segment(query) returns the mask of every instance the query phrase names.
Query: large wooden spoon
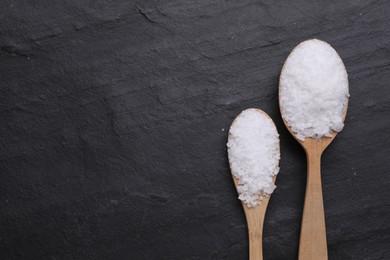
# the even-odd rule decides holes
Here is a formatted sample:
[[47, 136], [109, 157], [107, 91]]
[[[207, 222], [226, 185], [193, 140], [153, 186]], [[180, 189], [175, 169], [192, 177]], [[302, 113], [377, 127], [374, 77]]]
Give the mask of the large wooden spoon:
[[[306, 137], [303, 141], [298, 138], [297, 135], [291, 128], [283, 117], [283, 110], [280, 104], [280, 110], [284, 123], [289, 131], [305, 150], [307, 159], [307, 179], [305, 197], [301, 227], [299, 250], [299, 260], [328, 260], [325, 218], [324, 212], [320, 165], [321, 165], [321, 156], [324, 151], [337, 135], [337, 132], [333, 132], [330, 137], [323, 137], [319, 139], [310, 138]], [[348, 98], [344, 104], [342, 119], [344, 123], [348, 104]], [[279, 105], [280, 103], [281, 91], [280, 81], [279, 84]], [[284, 65], [281, 74], [281, 76], [284, 72]]]
[[[244, 210], [245, 215], [248, 229], [249, 247], [249, 256], [250, 260], [263, 260], [262, 243], [263, 225], [264, 223], [265, 215], [270, 196], [264, 196], [261, 204], [254, 207], [250, 208], [242, 201], [242, 206]], [[263, 116], [265, 116], [272, 121], [266, 113], [259, 109], [254, 109]], [[232, 175], [235, 186], [238, 187], [238, 180]], [[235, 125], [237, 117], [236, 117], [231, 126]], [[273, 179], [273, 183], [275, 183], [276, 175]], [[231, 137], [230, 133], [228, 138]]]

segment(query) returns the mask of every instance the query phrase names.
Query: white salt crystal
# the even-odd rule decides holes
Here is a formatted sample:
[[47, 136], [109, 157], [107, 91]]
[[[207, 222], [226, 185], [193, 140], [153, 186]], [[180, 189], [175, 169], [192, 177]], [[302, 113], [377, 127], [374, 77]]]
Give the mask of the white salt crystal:
[[344, 65], [338, 53], [327, 43], [316, 39], [301, 42], [291, 53], [288, 57], [284, 65], [280, 78], [280, 101], [283, 117], [287, 123], [296, 134], [298, 139], [302, 140], [306, 137], [310, 137], [318, 139], [324, 136], [330, 137], [333, 131], [340, 132], [343, 128], [343, 115], [345, 111], [349, 96], [348, 83], [348, 76]]
[[276, 187], [273, 182], [272, 177], [278, 174], [279, 170], [280, 151], [279, 146], [279, 135], [273, 122], [263, 111], [256, 109], [247, 109], [240, 113], [233, 123], [229, 130], [228, 153], [231, 171], [234, 176], [238, 181], [237, 191], [239, 195], [239, 199], [246, 203], [249, 207], [253, 207], [261, 203], [262, 197], [270, 195]]

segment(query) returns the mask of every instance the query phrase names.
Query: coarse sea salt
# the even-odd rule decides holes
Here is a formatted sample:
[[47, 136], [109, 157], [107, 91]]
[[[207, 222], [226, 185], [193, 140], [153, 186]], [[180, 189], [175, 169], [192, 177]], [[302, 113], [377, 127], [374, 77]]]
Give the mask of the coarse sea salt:
[[237, 191], [239, 195], [239, 199], [243, 201], [249, 207], [254, 207], [260, 204], [264, 196], [268, 196], [273, 192], [276, 187], [273, 181], [273, 176], [277, 175], [279, 171], [280, 150], [279, 147], [279, 135], [273, 121], [262, 111], [258, 109], [247, 109], [240, 113], [234, 121], [229, 131], [229, 136], [227, 145], [229, 161], [232, 174], [237, 179], [238, 183]]
[[298, 139], [304, 140], [306, 136], [318, 139], [324, 136], [330, 137], [334, 131], [339, 132], [343, 129], [343, 118], [349, 97], [348, 76], [344, 64], [337, 52], [328, 43], [315, 39], [301, 42], [291, 53], [284, 64], [280, 78], [280, 101], [283, 118], [295, 133]]

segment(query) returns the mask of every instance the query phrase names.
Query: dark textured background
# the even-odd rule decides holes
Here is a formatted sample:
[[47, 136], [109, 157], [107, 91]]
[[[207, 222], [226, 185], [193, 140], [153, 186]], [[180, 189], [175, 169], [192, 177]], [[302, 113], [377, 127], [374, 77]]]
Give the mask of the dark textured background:
[[345, 128], [323, 155], [323, 185], [330, 259], [390, 259], [390, 85], [390, 4], [386, 1], [226, 1], [86, 1], [3, 1], [0, 5], [0, 120], [0, 253], [1, 259], [248, 259], [248, 245], [245, 219], [230, 176], [225, 147], [228, 129], [234, 117], [244, 108], [257, 107], [269, 113], [275, 121], [281, 136], [281, 169], [277, 182], [278, 186], [270, 201], [265, 224], [264, 253], [266, 259], [296, 259], [304, 193], [306, 164], [304, 152], [283, 126], [279, 113], [277, 97], [278, 79], [283, 62], [293, 47], [303, 40], [315, 37], [330, 42], [343, 58], [349, 75], [351, 95]]

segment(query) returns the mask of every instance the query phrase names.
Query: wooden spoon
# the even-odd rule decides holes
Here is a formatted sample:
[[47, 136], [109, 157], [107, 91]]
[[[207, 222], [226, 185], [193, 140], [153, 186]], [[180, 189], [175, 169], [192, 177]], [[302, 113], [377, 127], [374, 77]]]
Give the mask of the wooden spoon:
[[[303, 141], [297, 138], [296, 134], [291, 128], [283, 117], [283, 112], [280, 104], [280, 110], [284, 123], [288, 130], [304, 149], [307, 157], [307, 179], [305, 197], [301, 227], [299, 249], [299, 260], [328, 260], [325, 218], [324, 212], [323, 199], [320, 165], [321, 165], [321, 156], [324, 151], [337, 135], [337, 132], [334, 131], [330, 137], [323, 137], [319, 139], [309, 138], [306, 137]], [[344, 105], [342, 119], [344, 123], [348, 105], [348, 98]], [[280, 103], [281, 89], [279, 81], [279, 105]], [[283, 66], [281, 74], [285, 71]]]
[[[267, 206], [271, 196], [263, 196], [263, 199], [260, 205], [250, 208], [242, 201], [242, 206], [244, 210], [245, 215], [248, 229], [249, 247], [249, 260], [263, 260], [262, 245], [262, 241], [263, 227]], [[258, 112], [270, 119], [270, 118], [266, 113], [259, 109], [254, 109]], [[232, 175], [233, 180], [236, 187], [238, 187], [238, 180]], [[232, 127], [235, 123], [237, 118], [232, 122]], [[276, 175], [273, 179], [274, 184], [276, 180]], [[229, 138], [231, 137], [229, 133]]]

